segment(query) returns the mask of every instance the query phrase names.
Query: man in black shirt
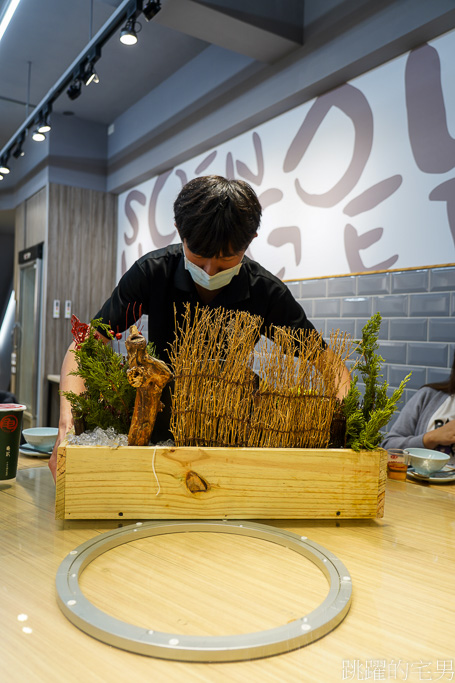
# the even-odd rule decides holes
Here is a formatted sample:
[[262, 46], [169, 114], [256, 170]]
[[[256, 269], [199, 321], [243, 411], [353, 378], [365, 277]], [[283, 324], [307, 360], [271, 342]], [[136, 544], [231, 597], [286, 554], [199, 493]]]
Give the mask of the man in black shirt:
[[[239, 254], [208, 258], [190, 251], [185, 240], [184, 245], [178, 244], [148, 253], [138, 260], [124, 275], [110, 297], [94, 317], [100, 318], [116, 332], [126, 330], [139, 316], [139, 311], [148, 315], [148, 337], [155, 345], [160, 358], [167, 362], [167, 352], [174, 337], [174, 305], [179, 319], [183, 313], [185, 302], [195, 305], [202, 302], [210, 307], [220, 307], [248, 312], [264, 319], [262, 334], [272, 325], [315, 330], [304, 311], [283, 283], [257, 263], [242, 254], [239, 261]], [[241, 263], [240, 269], [230, 282], [218, 289], [208, 290], [193, 280], [191, 273], [185, 266], [185, 257], [189, 259], [187, 265], [201, 263], [204, 274], [211, 268], [214, 275], [227, 273]], [[321, 338], [321, 346], [326, 345]]]
[[[152, 252], [142, 257], [125, 273], [111, 295], [94, 318], [101, 318], [116, 332], [123, 331], [135, 322], [140, 313], [148, 315], [148, 337], [154, 343], [161, 359], [166, 361], [169, 344], [173, 341], [175, 328], [174, 307], [178, 318], [182, 315], [186, 303], [244, 311], [261, 316], [264, 322], [262, 332], [266, 332], [271, 325], [314, 330], [313, 326], [286, 286], [276, 277], [245, 255], [248, 246], [257, 235], [262, 211], [258, 198], [251, 187], [245, 181], [225, 179], [219, 176], [203, 176], [192, 180], [183, 187], [174, 204], [175, 224], [183, 243]], [[71, 345], [65, 357], [61, 373], [61, 390], [66, 391], [82, 392], [84, 388], [82, 379], [68, 374], [77, 367]], [[60, 410], [59, 434], [49, 465], [55, 477], [56, 455], [58, 445], [72, 425], [71, 406], [62, 396]], [[339, 396], [346, 395], [351, 379], [345, 366], [341, 378]], [[330, 362], [334, 354], [321, 337], [322, 356]]]

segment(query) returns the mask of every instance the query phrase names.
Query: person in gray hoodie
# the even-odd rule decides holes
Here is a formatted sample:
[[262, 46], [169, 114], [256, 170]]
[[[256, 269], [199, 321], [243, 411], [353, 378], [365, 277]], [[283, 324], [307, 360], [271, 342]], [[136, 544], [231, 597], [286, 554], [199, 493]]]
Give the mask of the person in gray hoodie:
[[455, 353], [450, 376], [446, 381], [424, 385], [416, 393], [403, 408], [394, 424], [382, 443], [384, 449], [426, 448], [441, 451], [451, 455], [450, 464], [455, 463]]

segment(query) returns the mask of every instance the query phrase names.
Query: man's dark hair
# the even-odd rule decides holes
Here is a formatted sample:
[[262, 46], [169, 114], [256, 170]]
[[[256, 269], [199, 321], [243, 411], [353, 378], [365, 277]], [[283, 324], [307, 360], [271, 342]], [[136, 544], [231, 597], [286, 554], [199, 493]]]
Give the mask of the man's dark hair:
[[190, 251], [205, 258], [232, 255], [245, 251], [256, 234], [259, 226], [262, 210], [256, 194], [249, 184], [240, 180], [229, 180], [221, 176], [211, 175], [194, 178], [183, 187], [174, 203], [174, 214], [176, 226], [181, 239], [186, 241]]

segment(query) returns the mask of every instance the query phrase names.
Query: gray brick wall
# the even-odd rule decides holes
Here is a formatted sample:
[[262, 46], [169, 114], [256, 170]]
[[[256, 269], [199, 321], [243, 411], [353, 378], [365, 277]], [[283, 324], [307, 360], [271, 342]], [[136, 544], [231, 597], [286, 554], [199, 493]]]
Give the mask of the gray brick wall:
[[449, 376], [455, 349], [455, 266], [440, 267], [295, 281], [287, 284], [294, 297], [298, 300], [317, 329], [327, 338], [332, 329], [346, 331], [354, 338], [359, 338], [363, 326], [372, 314], [379, 311], [382, 317], [379, 352], [384, 357], [383, 374], [392, 392], [409, 371], [413, 372], [404, 395], [404, 402], [424, 383], [444, 380]]

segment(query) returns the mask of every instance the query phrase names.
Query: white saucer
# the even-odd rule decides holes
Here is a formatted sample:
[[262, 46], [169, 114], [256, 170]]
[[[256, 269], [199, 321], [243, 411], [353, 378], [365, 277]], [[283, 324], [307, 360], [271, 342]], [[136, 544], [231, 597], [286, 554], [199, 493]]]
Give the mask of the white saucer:
[[454, 482], [455, 480], [455, 467], [452, 465], [447, 465], [439, 471], [434, 473], [429, 477], [415, 472], [413, 468], [409, 467], [407, 471], [407, 476], [416, 480], [429, 482], [433, 484], [436, 483], [438, 484]]
[[52, 452], [53, 451], [43, 452], [45, 451], [40, 451], [34, 448], [28, 444], [24, 444], [19, 447], [19, 453], [23, 455], [31, 456], [48, 457]]

